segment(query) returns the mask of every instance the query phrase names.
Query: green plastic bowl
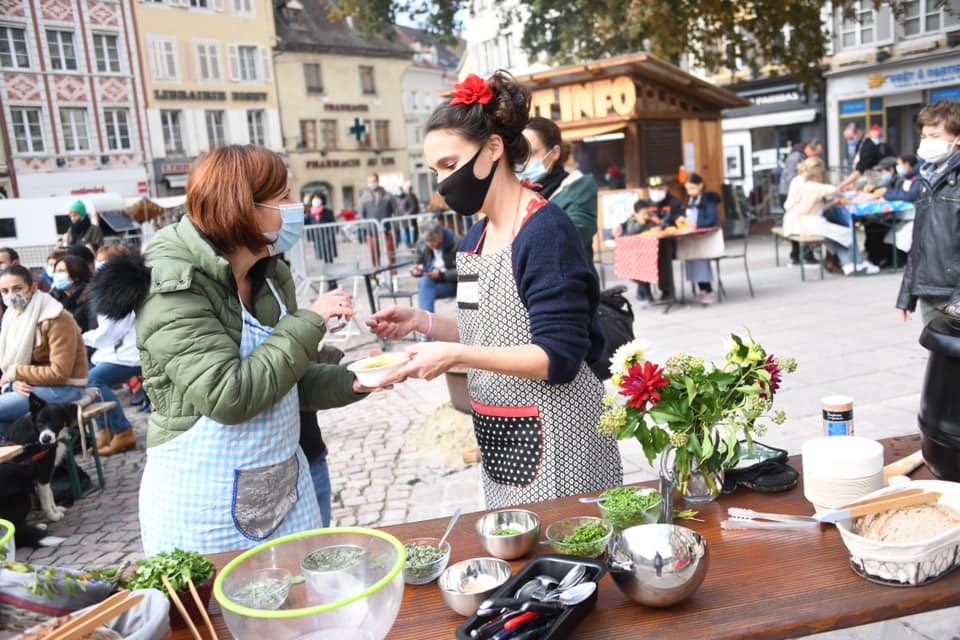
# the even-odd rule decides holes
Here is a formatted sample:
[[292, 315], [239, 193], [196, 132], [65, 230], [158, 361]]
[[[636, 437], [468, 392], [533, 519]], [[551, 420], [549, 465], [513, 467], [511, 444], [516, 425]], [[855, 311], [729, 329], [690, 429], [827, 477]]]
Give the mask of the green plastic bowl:
[[4, 531], [0, 535], [0, 548], [6, 551], [5, 560], [14, 562], [16, 553], [14, 540], [15, 532], [15, 527], [13, 523], [4, 519], [0, 519], [0, 528]]
[[[224, 619], [231, 633], [239, 640], [344, 640], [381, 640], [389, 633], [399, 612], [404, 586], [402, 570], [406, 559], [403, 545], [394, 537], [378, 530], [362, 528], [331, 528], [297, 533], [264, 543], [238, 556], [219, 572], [214, 585], [214, 595], [223, 612]], [[254, 609], [235, 602], [224, 594], [232, 592], [231, 586], [250, 580], [258, 572], [273, 568], [285, 569], [294, 575], [295, 579], [282, 607], [276, 610]], [[305, 557], [321, 549], [349, 545], [363, 549], [366, 555], [361, 572], [355, 563], [332, 579], [325, 580], [321, 587], [296, 578], [302, 575], [301, 563]]]

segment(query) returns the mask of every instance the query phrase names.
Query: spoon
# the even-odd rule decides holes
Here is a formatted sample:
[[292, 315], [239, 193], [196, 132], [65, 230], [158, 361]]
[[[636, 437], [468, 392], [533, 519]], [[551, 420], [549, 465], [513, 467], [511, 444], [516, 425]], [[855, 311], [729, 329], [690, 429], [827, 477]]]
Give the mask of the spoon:
[[586, 565], [578, 564], [571, 568], [557, 586], [553, 593], [562, 592], [580, 583], [586, 575]]
[[597, 496], [595, 497], [582, 497], [578, 500], [580, 503], [589, 504], [601, 503], [606, 501], [610, 498], [602, 496]]
[[461, 514], [461, 509], [457, 508], [454, 513], [447, 527], [437, 547], [442, 549], [443, 544], [455, 525]]
[[576, 585], [562, 592], [555, 598], [548, 597], [545, 602], [554, 600], [565, 607], [574, 606], [584, 601], [592, 595], [597, 590], [597, 584], [594, 582], [585, 582]]
[[544, 575], [538, 575], [533, 578], [523, 585], [516, 593], [514, 597], [518, 599], [528, 599], [532, 598], [539, 599], [549, 591], [554, 588], [559, 584], [557, 580], [550, 576]]

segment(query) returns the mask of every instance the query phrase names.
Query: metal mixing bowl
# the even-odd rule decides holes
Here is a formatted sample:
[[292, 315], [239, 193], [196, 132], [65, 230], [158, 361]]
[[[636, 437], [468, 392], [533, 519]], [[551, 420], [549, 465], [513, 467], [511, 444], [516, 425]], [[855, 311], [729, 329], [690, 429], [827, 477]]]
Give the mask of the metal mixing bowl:
[[[527, 510], [517, 509], [509, 509], [493, 512], [483, 516], [476, 522], [476, 529], [485, 550], [497, 558], [508, 560], [519, 558], [527, 554], [536, 544], [540, 534], [541, 520], [537, 514]], [[513, 528], [521, 533], [513, 535], [496, 535], [495, 532]]]
[[447, 568], [439, 578], [438, 583], [444, 602], [455, 612], [466, 617], [475, 613], [481, 603], [488, 598], [512, 576], [511, 564], [503, 560], [492, 558], [477, 558], [456, 563]]
[[632, 527], [613, 537], [609, 546], [608, 568], [611, 576], [623, 593], [634, 602], [652, 607], [666, 607], [676, 604], [691, 595], [702, 583], [708, 567], [708, 549], [706, 541], [697, 533], [685, 527], [668, 524], [650, 524]]

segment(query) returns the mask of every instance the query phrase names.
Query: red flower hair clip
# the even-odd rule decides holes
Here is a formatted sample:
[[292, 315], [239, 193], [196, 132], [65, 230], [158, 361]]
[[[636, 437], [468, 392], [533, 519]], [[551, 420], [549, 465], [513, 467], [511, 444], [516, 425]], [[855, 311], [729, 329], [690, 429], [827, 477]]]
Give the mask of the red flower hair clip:
[[488, 104], [493, 98], [493, 93], [486, 81], [475, 74], [469, 74], [464, 81], [455, 85], [453, 93], [453, 98], [449, 104], [453, 105], [463, 104], [470, 105], [477, 103], [484, 105]]

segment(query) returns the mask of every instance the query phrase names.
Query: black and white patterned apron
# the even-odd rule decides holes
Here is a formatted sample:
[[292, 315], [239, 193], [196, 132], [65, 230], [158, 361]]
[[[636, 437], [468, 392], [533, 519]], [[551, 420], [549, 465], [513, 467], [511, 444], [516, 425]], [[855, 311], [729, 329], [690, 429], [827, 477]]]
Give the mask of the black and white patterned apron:
[[[474, 429], [481, 452], [483, 483], [487, 508], [492, 509], [568, 496], [619, 486], [622, 481], [622, 469], [616, 438], [599, 435], [595, 429], [602, 411], [603, 385], [584, 362], [577, 375], [571, 383], [550, 385], [546, 381], [527, 379], [474, 369], [468, 370], [468, 390], [471, 398]], [[529, 316], [517, 289], [512, 268], [512, 245], [490, 255], [479, 255], [482, 239], [476, 253], [458, 253], [458, 327], [461, 344], [495, 347], [519, 346], [532, 343]], [[533, 206], [542, 204], [543, 200], [534, 200]]]

